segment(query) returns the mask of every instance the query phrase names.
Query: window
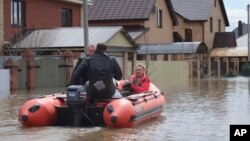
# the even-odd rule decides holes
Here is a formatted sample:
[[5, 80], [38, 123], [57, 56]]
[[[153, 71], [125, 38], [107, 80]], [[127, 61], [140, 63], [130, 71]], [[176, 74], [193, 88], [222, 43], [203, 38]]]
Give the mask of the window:
[[219, 18], [218, 23], [218, 31], [221, 32], [221, 20]]
[[61, 9], [62, 23], [62, 27], [71, 27], [72, 25], [72, 10], [67, 8], [63, 8]]
[[186, 28], [185, 29], [185, 41], [188, 42], [192, 42], [192, 29]]
[[146, 55], [137, 54], [137, 60], [146, 60]]
[[162, 10], [158, 9], [157, 14], [157, 26], [158, 28], [162, 28]]
[[164, 54], [164, 59], [162, 60], [167, 61], [168, 61], [168, 54]]
[[213, 32], [213, 19], [214, 18], [210, 17], [210, 32]]
[[20, 0], [12, 0], [11, 3], [11, 25], [14, 26], [23, 27], [24, 25], [25, 20], [24, 17], [25, 13], [24, 15], [24, 2]]

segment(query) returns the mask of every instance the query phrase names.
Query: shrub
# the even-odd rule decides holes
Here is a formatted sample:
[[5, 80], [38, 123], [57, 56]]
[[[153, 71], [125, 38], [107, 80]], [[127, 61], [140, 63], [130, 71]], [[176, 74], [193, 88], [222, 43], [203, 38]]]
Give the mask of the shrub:
[[234, 70], [232, 69], [230, 69], [228, 75], [226, 76], [231, 77], [235, 77], [237, 75], [234, 74]]
[[242, 67], [242, 71], [239, 73], [243, 76], [250, 76], [250, 64], [248, 63], [244, 64]]

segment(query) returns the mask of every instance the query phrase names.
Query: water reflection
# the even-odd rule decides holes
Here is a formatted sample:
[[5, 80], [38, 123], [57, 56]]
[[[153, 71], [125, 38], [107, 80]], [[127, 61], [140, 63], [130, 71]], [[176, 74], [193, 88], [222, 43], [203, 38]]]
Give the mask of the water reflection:
[[181, 83], [177, 82], [165, 83], [166, 86], [158, 85], [163, 88], [167, 101], [167, 103], [164, 111], [159, 119], [147, 123], [135, 128], [129, 129], [114, 129], [102, 127], [86, 128], [58, 127], [25, 128], [20, 125], [17, 118], [19, 107], [26, 101], [31, 98], [46, 94], [50, 94], [58, 92], [65, 91], [65, 88], [59, 89], [48, 89], [33, 91], [19, 91], [9, 94], [6, 98], [5, 96], [0, 98], [0, 135], [2, 140], [28, 140], [41, 141], [45, 140], [58, 141], [76, 141], [80, 140], [111, 141], [143, 140], [148, 141], [160, 141], [164, 140], [171, 141], [182, 141], [190, 140], [194, 141], [207, 140], [213, 140], [217, 141], [229, 140], [229, 124], [250, 124], [250, 99], [249, 95], [250, 83], [250, 79], [242, 77], [238, 77], [236, 78], [230, 78], [203, 80], [188, 80]]
[[8, 99], [9, 96], [11, 92], [8, 90], [0, 90], [0, 99], [5, 100], [3, 99]]

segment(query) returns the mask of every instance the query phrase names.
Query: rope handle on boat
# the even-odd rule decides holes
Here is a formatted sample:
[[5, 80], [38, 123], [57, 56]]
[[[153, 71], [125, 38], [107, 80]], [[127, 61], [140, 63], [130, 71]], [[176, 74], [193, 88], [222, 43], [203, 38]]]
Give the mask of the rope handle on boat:
[[144, 94], [140, 96], [134, 96], [132, 94], [130, 98], [130, 96], [128, 97], [127, 98], [127, 99], [132, 101], [133, 102], [137, 101], [139, 99], [144, 97], [144, 98], [149, 95], [154, 95], [155, 98], [157, 98], [156, 93], [157, 95], [157, 91], [146, 91], [148, 92], [144, 92]]

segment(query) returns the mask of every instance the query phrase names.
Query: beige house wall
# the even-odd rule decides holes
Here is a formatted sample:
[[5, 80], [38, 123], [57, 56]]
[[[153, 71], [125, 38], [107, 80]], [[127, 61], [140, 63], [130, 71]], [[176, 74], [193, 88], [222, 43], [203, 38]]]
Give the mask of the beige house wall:
[[[209, 48], [212, 48], [214, 39], [214, 36], [216, 32], [219, 32], [219, 24], [219, 20], [221, 20], [221, 30], [220, 32], [225, 32], [225, 23], [219, 1], [217, 0], [216, 1], [216, 7], [213, 6], [209, 18], [208, 16], [208, 21], [200, 21], [194, 22], [184, 21], [184, 18], [178, 14], [177, 15], [176, 13], [179, 24], [178, 26], [175, 26], [174, 31], [176, 31], [180, 34], [185, 38], [185, 28], [189, 28], [192, 29], [192, 37], [193, 41], [203, 41], [207, 44]], [[214, 18], [213, 19], [213, 32], [210, 32], [210, 17]]]
[[151, 14], [148, 20], [144, 21], [126, 21], [128, 22], [120, 21], [115, 21], [117, 22], [112, 21], [103, 23], [102, 22], [98, 23], [90, 23], [91, 26], [102, 26], [100, 25], [107, 26], [114, 26], [121, 25], [119, 26], [126, 25], [138, 25], [142, 26], [146, 28], [151, 28], [145, 34], [137, 39], [136, 38], [136, 43], [142, 44], [167, 43], [171, 43], [173, 40], [173, 22], [166, 4], [165, 0], [157, 0], [156, 3], [156, 4], [162, 11], [162, 28], [157, 28], [157, 14], [155, 11], [151, 13]]
[[145, 44], [164, 43], [168, 43], [173, 42], [173, 23], [165, 0], [157, 0], [156, 3], [160, 10], [162, 10], [162, 28], [158, 28], [157, 25], [157, 12], [152, 12], [148, 21], [145, 21], [144, 25], [147, 29], [148, 26], [150, 29], [148, 32], [136, 40], [137, 43]]
[[116, 26], [131, 25], [137, 25], [144, 26], [144, 21], [126, 21], [128, 22], [122, 21], [109, 21], [105, 22], [93, 23], [90, 22], [89, 26]]
[[192, 30], [192, 37], [193, 41], [203, 41], [203, 23], [201, 22], [187, 22], [183, 20], [185, 19], [178, 14], [176, 14], [176, 15], [178, 22], [179, 25], [174, 27], [174, 30], [180, 34], [184, 39], [185, 37], [185, 29], [189, 28], [190, 29]]
[[[172, 87], [175, 87], [181, 84], [188, 84], [189, 80], [189, 62], [187, 61], [150, 61], [148, 64], [148, 75], [152, 83], [156, 84], [160, 89], [162, 91], [164, 91], [169, 88], [166, 88], [166, 84], [167, 84]], [[129, 77], [132, 73], [132, 63], [133, 62], [129, 61], [127, 67], [128, 73], [127, 73]], [[137, 63], [141, 63], [146, 64], [145, 61], [137, 61]], [[171, 85], [172, 82], [176, 82]]]
[[120, 32], [116, 34], [107, 44], [111, 46], [128, 47], [133, 47], [133, 46], [124, 35]]
[[[221, 20], [221, 32], [225, 32], [225, 22], [223, 16], [222, 11], [220, 7], [220, 4], [218, 0], [216, 0], [216, 7], [213, 6], [213, 10], [211, 11], [210, 16], [207, 22], [205, 22], [205, 42], [210, 46], [207, 46], [211, 48], [213, 44], [214, 38], [215, 33], [218, 32], [219, 32], [219, 20]], [[213, 32], [210, 32], [210, 17], [214, 18], [213, 19]]]

